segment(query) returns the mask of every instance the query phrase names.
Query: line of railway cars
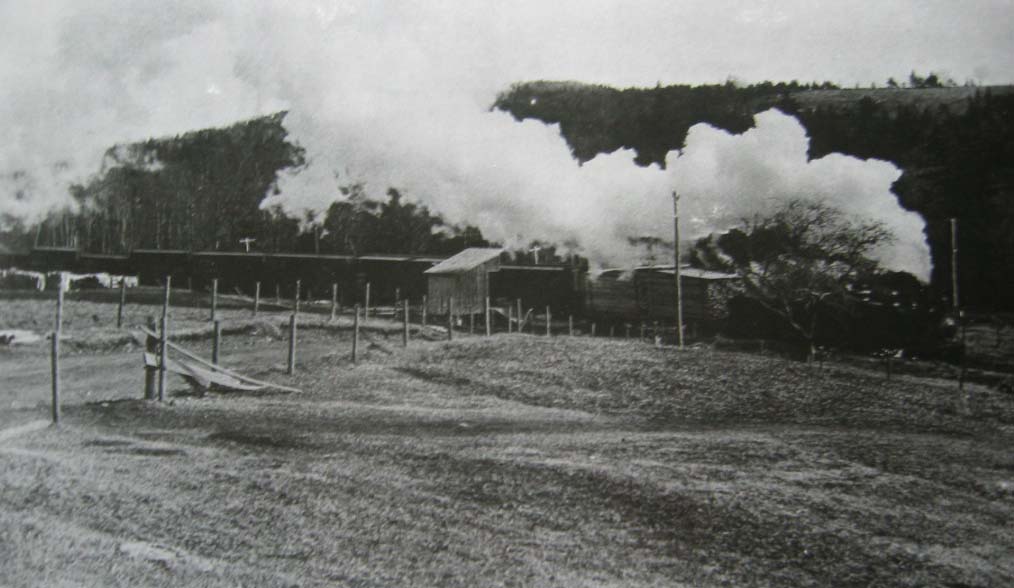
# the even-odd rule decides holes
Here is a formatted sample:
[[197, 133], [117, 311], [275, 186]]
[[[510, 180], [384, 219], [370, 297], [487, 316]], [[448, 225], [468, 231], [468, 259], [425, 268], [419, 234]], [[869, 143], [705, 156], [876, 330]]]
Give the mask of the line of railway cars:
[[[62, 271], [138, 276], [140, 285], [158, 286], [168, 274], [176, 285], [206, 291], [214, 277], [219, 280], [219, 291], [252, 294], [255, 282], [260, 281], [263, 296], [291, 297], [299, 279], [303, 298], [329, 299], [331, 284], [337, 282], [342, 305], [360, 303], [367, 281], [371, 286], [371, 300], [376, 304], [393, 304], [397, 295], [417, 301], [434, 288], [433, 277], [426, 272], [453, 257], [436, 255], [328, 255], [249, 252], [194, 252], [178, 250], [135, 250], [125, 255], [94, 254], [70, 248], [39, 247], [23, 254], [0, 253], [0, 266], [43, 272]], [[658, 321], [670, 325], [675, 322], [675, 292], [674, 269], [671, 265], [604, 270], [593, 275], [574, 265], [512, 265], [507, 255], [483, 272], [488, 278], [486, 291], [495, 304], [504, 305], [521, 298], [527, 308], [541, 309], [549, 305], [557, 316], [572, 314], [611, 324]], [[685, 321], [691, 330], [714, 330], [727, 315], [728, 300], [737, 293], [735, 276], [691, 268], [681, 269]], [[431, 295], [430, 305], [437, 304]]]

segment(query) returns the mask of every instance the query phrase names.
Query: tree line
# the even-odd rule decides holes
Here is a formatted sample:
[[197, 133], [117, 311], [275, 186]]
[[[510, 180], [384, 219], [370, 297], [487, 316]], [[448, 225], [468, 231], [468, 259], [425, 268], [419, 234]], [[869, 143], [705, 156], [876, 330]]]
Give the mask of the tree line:
[[398, 189], [390, 187], [383, 201], [370, 198], [363, 183], [335, 181], [336, 202], [321, 216], [308, 212], [301, 218], [292, 218], [278, 206], [265, 210], [259, 207], [266, 194], [278, 191], [278, 172], [306, 164], [302, 147], [290, 141], [283, 125], [285, 111], [218, 129], [206, 129], [171, 137], [112, 147], [106, 152], [101, 171], [87, 182], [70, 187], [75, 206], [50, 212], [44, 221], [30, 226], [14, 218], [4, 219], [0, 240], [8, 249], [26, 251], [39, 246], [71, 247], [94, 253], [124, 254], [136, 249], [211, 251], [243, 251], [249, 246], [253, 251], [353, 254], [375, 253], [438, 254], [454, 253], [465, 247], [491, 245], [476, 226], [451, 224], [425, 206], [408, 201]]

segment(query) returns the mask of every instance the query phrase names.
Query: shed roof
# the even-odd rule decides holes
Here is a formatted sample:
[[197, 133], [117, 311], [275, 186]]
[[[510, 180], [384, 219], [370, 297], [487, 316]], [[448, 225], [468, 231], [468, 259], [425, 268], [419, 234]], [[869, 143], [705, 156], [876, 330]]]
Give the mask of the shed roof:
[[453, 256], [444, 260], [433, 267], [425, 271], [426, 274], [443, 274], [460, 273], [468, 271], [499, 257], [502, 252], [501, 248], [468, 248]]

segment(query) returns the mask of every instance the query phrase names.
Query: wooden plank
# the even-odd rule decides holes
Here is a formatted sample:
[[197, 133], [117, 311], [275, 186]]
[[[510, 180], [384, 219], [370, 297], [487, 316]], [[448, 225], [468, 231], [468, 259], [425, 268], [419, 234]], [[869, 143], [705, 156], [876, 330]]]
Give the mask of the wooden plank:
[[[297, 392], [302, 392], [302, 390], [295, 388], [256, 379], [239, 373], [219, 365], [215, 365], [180, 346], [170, 341], [166, 346], [178, 352], [184, 356], [203, 365], [231, 376], [239, 380], [251, 383], [286, 391]], [[141, 332], [147, 335], [158, 337], [157, 334], [145, 328], [141, 327]]]

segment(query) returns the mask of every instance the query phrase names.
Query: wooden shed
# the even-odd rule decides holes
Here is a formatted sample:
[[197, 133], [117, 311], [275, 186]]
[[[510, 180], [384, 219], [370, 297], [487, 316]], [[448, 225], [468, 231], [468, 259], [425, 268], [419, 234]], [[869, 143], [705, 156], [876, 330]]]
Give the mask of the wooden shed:
[[428, 295], [427, 312], [439, 314], [447, 312], [449, 301], [453, 299], [455, 313], [466, 314], [484, 312], [484, 299], [490, 295], [490, 274], [500, 270], [500, 256], [503, 249], [495, 248], [468, 248], [425, 271]]

